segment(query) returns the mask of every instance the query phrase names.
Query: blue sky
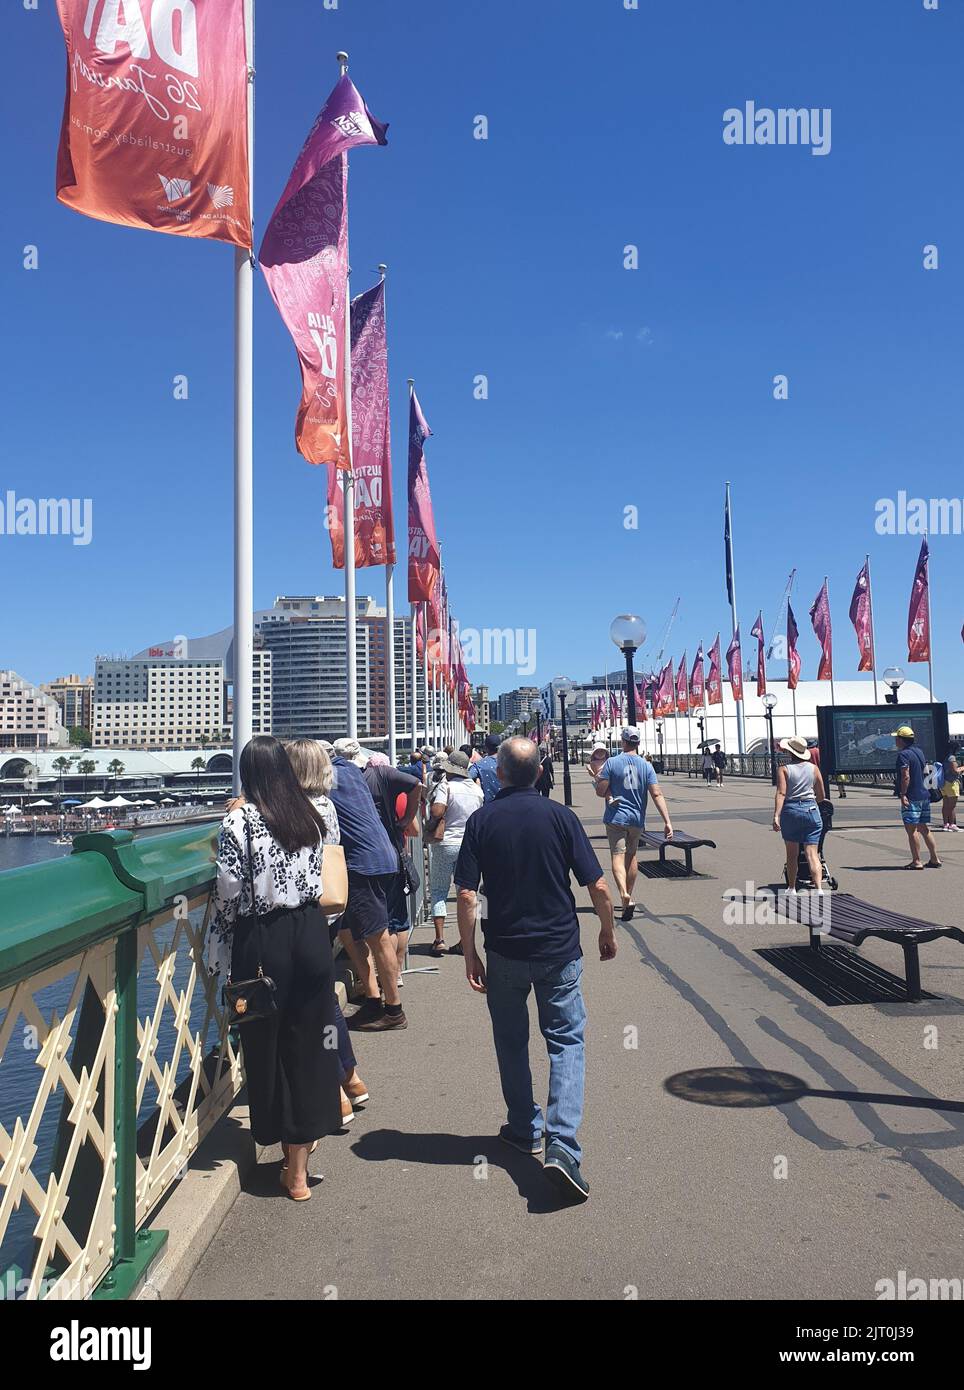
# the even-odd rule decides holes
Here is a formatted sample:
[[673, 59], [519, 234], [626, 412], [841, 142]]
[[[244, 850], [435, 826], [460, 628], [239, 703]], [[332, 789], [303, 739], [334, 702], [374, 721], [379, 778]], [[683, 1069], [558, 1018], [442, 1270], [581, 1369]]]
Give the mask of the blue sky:
[[[962, 495], [962, 226], [959, 100], [964, 13], [947, 0], [933, 13], [918, 0], [748, 0], [623, 7], [622, 0], [457, 4], [449, 0], [344, 0], [331, 12], [315, 0], [261, 0], [257, 30], [256, 236], [258, 240], [310, 125], [336, 77], [335, 50], [350, 51], [352, 77], [389, 132], [389, 145], [352, 156], [351, 255], [356, 294], [388, 263], [396, 518], [404, 522], [406, 378], [413, 375], [430, 425], [429, 468], [453, 605], [464, 626], [535, 629], [538, 683], [561, 671], [581, 679], [618, 662], [607, 629], [617, 611], [639, 611], [658, 637], [678, 593], [683, 598], [671, 645], [675, 657], [728, 626], [722, 559], [722, 484], [733, 481], [737, 572], [744, 634], [762, 606], [769, 631], [792, 565], [805, 678], [815, 673], [817, 649], [805, 614], [829, 574], [839, 677], [852, 675], [858, 658], [846, 606], [866, 551], [873, 565], [879, 666], [904, 661], [907, 602], [920, 538], [875, 534], [878, 497]], [[232, 253], [229, 247], [99, 224], [54, 201], [54, 163], [63, 97], [64, 51], [53, 0], [30, 12], [9, 0], [0, 18], [5, 74], [3, 263], [5, 435], [0, 495], [92, 497], [94, 542], [0, 536], [0, 662], [35, 680], [92, 668], [96, 652], [132, 652], [171, 633], [206, 634], [232, 621]], [[294, 352], [259, 274], [256, 289], [256, 607], [284, 592], [339, 592], [322, 523], [324, 476], [297, 456], [292, 441], [299, 382]], [[964, 705], [962, 536], [931, 539], [936, 694]], [[832, 151], [723, 144], [723, 111], [752, 99], [758, 106], [831, 108]], [[497, 692], [520, 683], [514, 670], [474, 668]], [[359, 572], [359, 590], [383, 597], [383, 571]], [[25, 244], [38, 245], [40, 270], [20, 269]], [[922, 247], [938, 244], [940, 270], [922, 269]], [[789, 400], [773, 400], [774, 374], [789, 376]], [[189, 400], [173, 399], [172, 377], [188, 374]], [[623, 269], [625, 245], [639, 246], [639, 269]], [[489, 400], [473, 399], [473, 379], [489, 376]], [[477, 114], [489, 118], [488, 141], [472, 138]], [[639, 530], [624, 529], [627, 506], [639, 507]]]

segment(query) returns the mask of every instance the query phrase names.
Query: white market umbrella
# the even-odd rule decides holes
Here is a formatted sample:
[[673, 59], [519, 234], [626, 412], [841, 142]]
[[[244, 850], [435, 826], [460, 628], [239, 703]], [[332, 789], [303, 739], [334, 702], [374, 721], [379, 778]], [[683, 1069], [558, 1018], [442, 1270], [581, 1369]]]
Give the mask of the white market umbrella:
[[109, 807], [128, 807], [137, 804], [121, 795], [118, 795], [104, 804]]
[[79, 809], [81, 810], [94, 809], [101, 809], [111, 804], [97, 796], [96, 796]]
[[46, 799], [41, 799], [33, 803], [28, 804], [27, 809], [47, 808], [52, 806], [54, 804]]

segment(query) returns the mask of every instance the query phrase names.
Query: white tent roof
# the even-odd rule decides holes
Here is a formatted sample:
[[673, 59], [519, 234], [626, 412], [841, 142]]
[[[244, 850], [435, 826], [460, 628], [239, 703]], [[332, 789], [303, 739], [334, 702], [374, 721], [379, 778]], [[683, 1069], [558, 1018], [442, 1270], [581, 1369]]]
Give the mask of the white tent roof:
[[101, 809], [111, 804], [99, 797], [95, 796], [80, 809]]
[[28, 804], [28, 809], [32, 809], [46, 807], [51, 807], [53, 803], [44, 799], [39, 800]]
[[104, 804], [109, 807], [127, 807], [139, 804], [120, 795], [118, 795], [108, 801]]

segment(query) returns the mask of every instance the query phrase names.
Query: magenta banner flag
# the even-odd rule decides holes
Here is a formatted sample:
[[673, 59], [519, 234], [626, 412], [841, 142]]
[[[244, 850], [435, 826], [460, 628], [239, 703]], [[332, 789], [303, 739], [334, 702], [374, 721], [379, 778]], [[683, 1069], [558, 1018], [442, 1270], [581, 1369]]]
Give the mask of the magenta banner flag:
[[690, 679], [689, 696], [690, 709], [702, 707], [704, 690], [704, 656], [702, 643], [700, 643], [695, 658]]
[[849, 610], [849, 616], [856, 633], [860, 658], [857, 671], [873, 671], [875, 663], [875, 657], [873, 641], [872, 600], [869, 569], [869, 565], [866, 561], [857, 578]]
[[709, 667], [706, 686], [707, 696], [707, 704], [722, 703], [722, 682], [720, 644], [720, 636], [718, 632], [715, 640], [708, 653]]
[[663, 669], [660, 675], [655, 702], [655, 713], [657, 717], [664, 717], [674, 712], [674, 671], [672, 659], [670, 660]]
[[907, 635], [908, 647], [908, 662], [924, 662], [930, 660], [929, 577], [929, 549], [926, 537], [922, 542], [916, 569], [909, 606]]
[[[350, 314], [352, 341], [352, 471], [354, 479], [355, 529], [355, 563], [358, 568], [396, 563], [391, 476], [389, 397], [384, 281], [352, 301]], [[328, 465], [328, 524], [331, 538], [333, 567], [342, 568], [344, 564], [344, 470]]]
[[756, 637], [758, 642], [756, 691], [758, 698], [766, 693], [766, 669], [764, 644], [765, 640], [762, 616], [762, 610], [751, 630], [751, 636]]
[[373, 117], [347, 74], [336, 84], [307, 138], [267, 228], [258, 256], [270, 291], [295, 345], [302, 374], [302, 396], [296, 419], [295, 440], [298, 451], [312, 464], [326, 463], [344, 469], [350, 466], [345, 385], [345, 350], [347, 278], [347, 151], [359, 145], [386, 144], [386, 128]]
[[410, 399], [408, 478], [408, 598], [410, 603], [426, 602], [430, 600], [438, 583], [440, 571], [440, 555], [435, 526], [424, 448], [425, 440], [432, 434], [413, 390]]
[[832, 647], [832, 629], [827, 582], [825, 581], [809, 612], [813, 628], [821, 647], [821, 657], [816, 680], [833, 680]]
[[726, 651], [727, 667], [734, 701], [739, 702], [743, 700], [742, 660], [740, 636], [740, 631], [738, 626]]
[[676, 710], [680, 713], [686, 713], [688, 708], [687, 667], [686, 653], [684, 652], [677, 671], [675, 691], [676, 697]]
[[788, 690], [794, 690], [798, 686], [801, 669], [801, 659], [797, 647], [799, 632], [792, 608], [788, 601], [787, 618]]

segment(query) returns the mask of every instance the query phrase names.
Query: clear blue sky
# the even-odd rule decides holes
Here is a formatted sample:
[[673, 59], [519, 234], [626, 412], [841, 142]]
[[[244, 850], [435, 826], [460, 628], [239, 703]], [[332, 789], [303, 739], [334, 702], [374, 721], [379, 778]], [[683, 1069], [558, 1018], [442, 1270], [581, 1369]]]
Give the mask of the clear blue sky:
[[[353, 79], [389, 132], [388, 148], [358, 150], [351, 162], [351, 255], [356, 293], [388, 262], [396, 518], [405, 526], [406, 377], [414, 375], [431, 428], [429, 471], [455, 611], [465, 625], [536, 629], [539, 683], [561, 670], [580, 679], [617, 662], [607, 631], [615, 612], [638, 610], [657, 634], [680, 593], [673, 656], [728, 625], [722, 562], [722, 483], [733, 480], [739, 594], [745, 635], [761, 605], [769, 627], [793, 564], [805, 677], [815, 674], [816, 648], [806, 610], [829, 573], [839, 677], [853, 674], [857, 654], [846, 606], [866, 550], [874, 567], [879, 666], [904, 661], [907, 600], [920, 539], [874, 533], [878, 497], [963, 495], [961, 314], [964, 201], [960, 177], [960, 76], [964, 12], [949, 0], [931, 13], [917, 0], [692, 0], [625, 11], [621, 0], [462, 4], [447, 0], [343, 0], [333, 13], [314, 0], [261, 0], [257, 34], [256, 238], [335, 77], [335, 50], [349, 49]], [[63, 99], [64, 51], [53, 0], [32, 13], [7, 0], [0, 21], [5, 77], [3, 268], [5, 439], [0, 495], [93, 497], [93, 544], [0, 536], [0, 662], [39, 682], [69, 670], [91, 672], [97, 651], [134, 651], [171, 633], [204, 634], [232, 621], [232, 251], [226, 246], [98, 224], [55, 203], [54, 162]], [[256, 607], [282, 592], [339, 592], [322, 521], [325, 478], [296, 455], [291, 437], [299, 386], [295, 355], [259, 274], [256, 295]], [[964, 705], [962, 535], [932, 538], [936, 693]], [[832, 108], [832, 151], [724, 145], [722, 112], [751, 98], [759, 106]], [[473, 669], [497, 692], [520, 683], [514, 671]], [[383, 571], [360, 572], [359, 591], [383, 596]], [[39, 246], [40, 270], [20, 269], [24, 244]], [[773, 374], [789, 375], [790, 400], [773, 401]], [[921, 269], [924, 244], [939, 245], [940, 270]], [[173, 400], [172, 377], [188, 374], [190, 400]], [[622, 269], [625, 244], [639, 245], [639, 270]], [[488, 374], [490, 399], [473, 400], [473, 377]], [[472, 139], [475, 115], [489, 117], [489, 140]], [[640, 508], [640, 530], [623, 529], [628, 505]]]

